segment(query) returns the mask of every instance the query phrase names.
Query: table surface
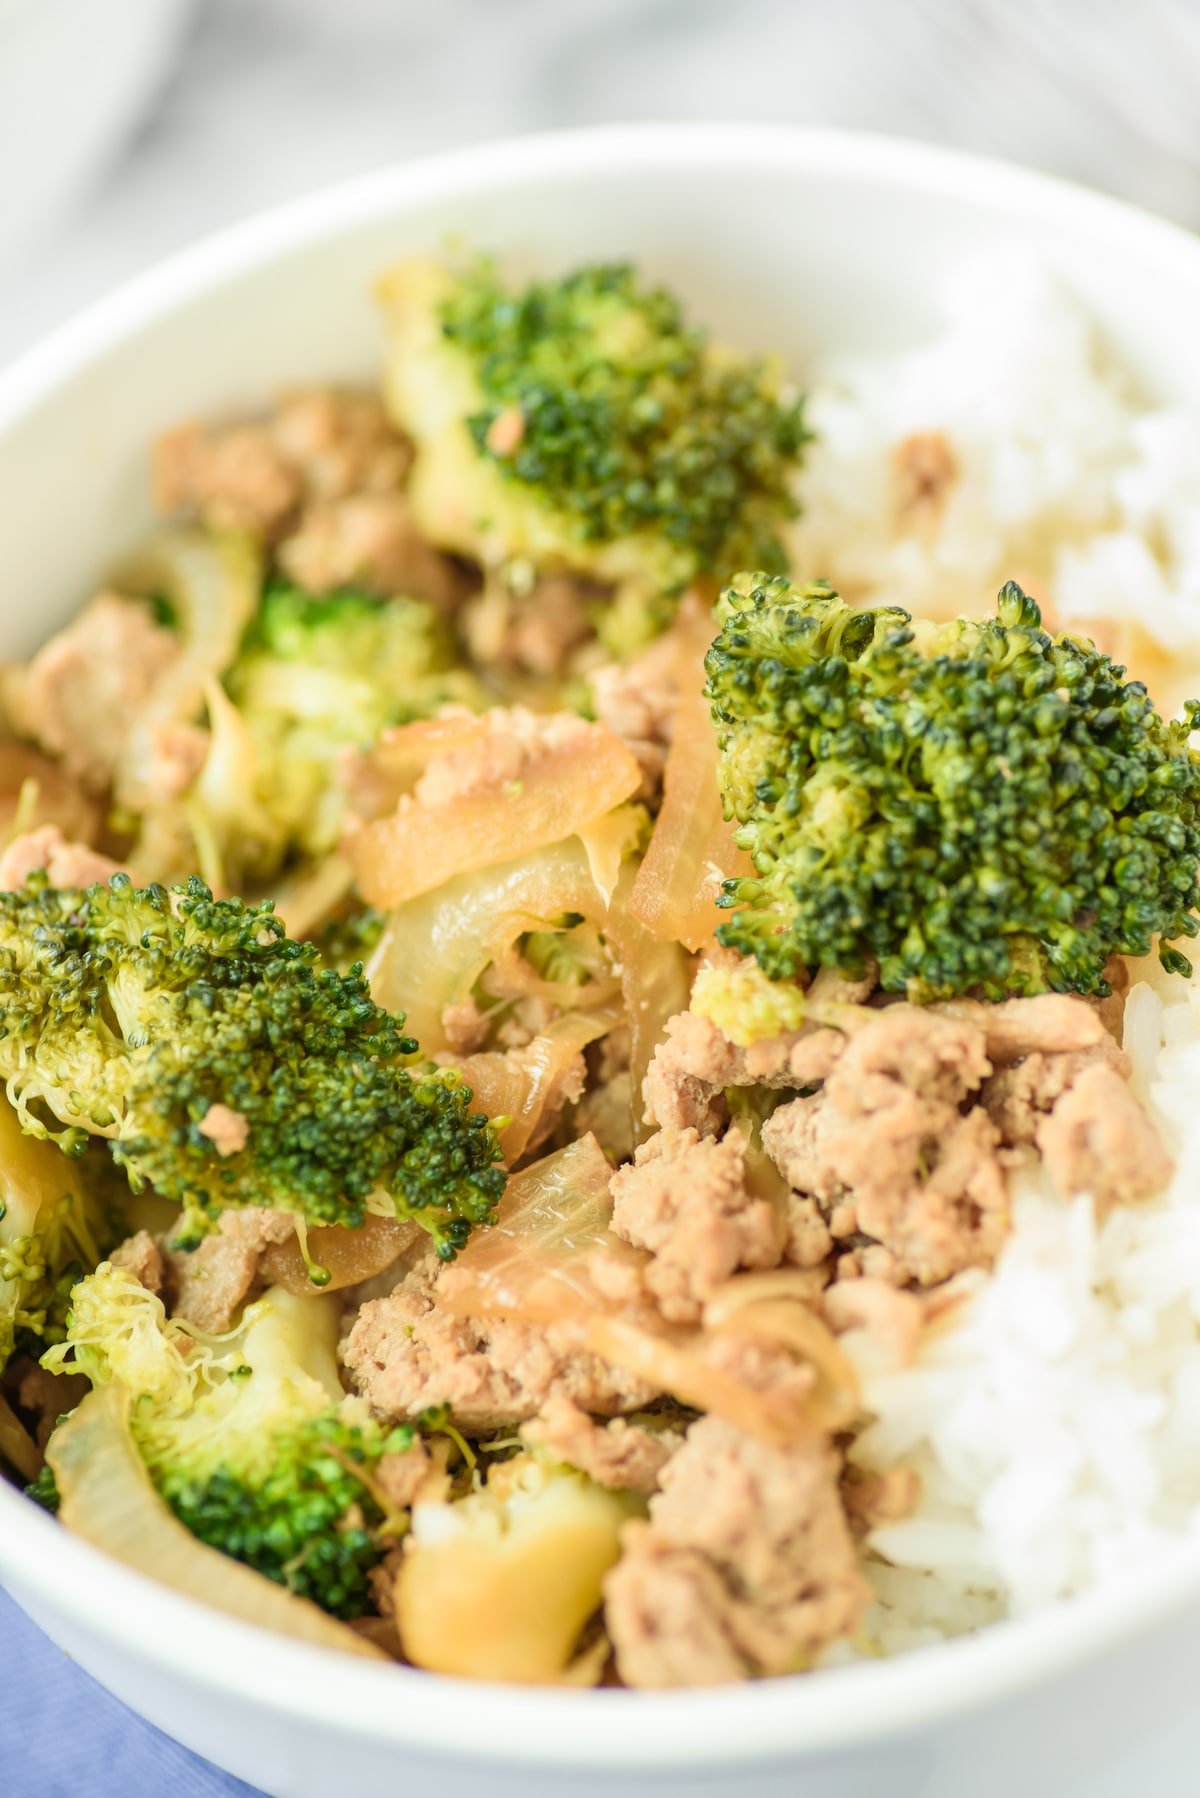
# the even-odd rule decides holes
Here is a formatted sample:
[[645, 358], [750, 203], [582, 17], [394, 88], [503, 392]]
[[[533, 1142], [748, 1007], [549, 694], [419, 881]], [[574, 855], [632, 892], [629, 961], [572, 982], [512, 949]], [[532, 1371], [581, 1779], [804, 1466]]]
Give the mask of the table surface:
[[[199, 235], [312, 186], [419, 153], [527, 130], [643, 118], [753, 118], [894, 132], [1020, 160], [1109, 190], [1193, 226], [1200, 226], [1200, 0], [874, 0], [511, 0], [202, 0], [176, 69], [132, 139], [75, 210], [0, 276], [0, 362], [95, 295]], [[250, 1790], [194, 1759], [108, 1699], [0, 1597], [0, 1761], [4, 1789], [32, 1798], [232, 1797]], [[1183, 1798], [1196, 1792], [1200, 1718], [1195, 1727], [1132, 1753], [1088, 1791], [1043, 1793], [1032, 1768], [1024, 1798]]]

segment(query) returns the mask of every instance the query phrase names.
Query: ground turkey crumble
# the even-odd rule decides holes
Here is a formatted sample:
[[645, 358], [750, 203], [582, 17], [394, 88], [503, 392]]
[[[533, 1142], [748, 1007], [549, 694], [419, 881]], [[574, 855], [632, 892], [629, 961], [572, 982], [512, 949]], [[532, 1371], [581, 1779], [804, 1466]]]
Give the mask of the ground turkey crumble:
[[823, 1439], [814, 1438], [785, 1451], [769, 1447], [710, 1415], [691, 1425], [684, 1445], [663, 1468], [660, 1493], [651, 1499], [648, 1519], [625, 1526], [622, 1557], [605, 1582], [605, 1619], [623, 1682], [636, 1687], [702, 1686], [802, 1669], [829, 1641], [855, 1630], [868, 1598], [838, 1490], [838, 1459]]
[[382, 1415], [401, 1420], [414, 1418], [430, 1406], [448, 1405], [456, 1425], [468, 1432], [486, 1432], [534, 1418], [552, 1396], [563, 1395], [585, 1413], [606, 1417], [643, 1408], [657, 1396], [654, 1389], [581, 1348], [581, 1327], [568, 1323], [540, 1327], [503, 1319], [463, 1318], [436, 1307], [437, 1264], [421, 1263], [389, 1295], [369, 1301], [354, 1315], [340, 1353], [353, 1385]]

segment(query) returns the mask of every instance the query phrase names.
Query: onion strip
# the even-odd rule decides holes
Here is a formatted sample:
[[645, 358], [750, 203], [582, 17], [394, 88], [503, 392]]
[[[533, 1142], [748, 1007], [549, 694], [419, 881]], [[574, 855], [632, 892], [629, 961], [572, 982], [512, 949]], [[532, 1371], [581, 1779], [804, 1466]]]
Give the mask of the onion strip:
[[656, 937], [680, 943], [693, 952], [712, 940], [718, 920], [715, 902], [724, 879], [754, 872], [749, 858], [733, 843], [733, 828], [723, 817], [717, 774], [716, 737], [704, 688], [704, 657], [716, 632], [711, 613], [693, 599], [682, 606], [673, 630], [676, 637], [679, 697], [664, 772], [663, 803], [629, 900], [631, 913]]
[[511, 1177], [492, 1227], [476, 1232], [454, 1263], [442, 1272], [438, 1285], [438, 1306], [458, 1315], [508, 1317], [539, 1324], [585, 1319], [615, 1306], [593, 1283], [591, 1261], [598, 1249], [640, 1268], [648, 1258], [611, 1234], [610, 1165], [591, 1133]]

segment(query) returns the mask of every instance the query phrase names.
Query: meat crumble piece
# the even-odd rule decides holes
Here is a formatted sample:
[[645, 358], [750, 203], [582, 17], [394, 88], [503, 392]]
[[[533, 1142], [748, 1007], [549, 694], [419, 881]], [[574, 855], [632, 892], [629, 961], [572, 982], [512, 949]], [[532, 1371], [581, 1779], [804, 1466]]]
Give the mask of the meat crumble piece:
[[629, 662], [604, 664], [591, 672], [590, 679], [595, 715], [627, 743], [642, 767], [643, 785], [636, 798], [654, 801], [660, 790], [679, 695], [677, 647], [671, 637], [666, 634]]
[[60, 760], [66, 773], [92, 792], [101, 793], [112, 784], [136, 718], [160, 676], [180, 654], [176, 636], [155, 621], [148, 607], [109, 592], [94, 598], [71, 624], [49, 640], [27, 665], [6, 671], [4, 697], [16, 729]]
[[471, 658], [480, 666], [513, 670], [547, 678], [566, 674], [576, 652], [592, 638], [591, 612], [607, 597], [606, 590], [577, 576], [558, 574], [541, 576], [524, 591], [513, 591], [501, 577], [488, 577], [481, 591], [466, 603], [461, 614], [462, 634]]
[[157, 1296], [162, 1296], [166, 1282], [166, 1269], [161, 1248], [148, 1231], [141, 1229], [118, 1245], [109, 1258], [113, 1265], [130, 1271], [144, 1288]]
[[[1102, 1212], [1119, 1202], [1136, 1202], [1164, 1189], [1173, 1169], [1152, 1122], [1129, 1086], [1130, 1063], [1104, 1025], [1103, 1015], [1084, 1001], [1065, 999], [1058, 1004], [1057, 1027], [1043, 1032], [1038, 1047], [999, 1068], [983, 1086], [983, 1101], [1007, 1145], [1036, 1148], [1056, 1185], [1066, 1194], [1089, 1192]], [[1090, 1029], [1094, 1039], [1089, 1046], [1074, 1047]]]
[[23, 886], [30, 873], [44, 870], [51, 886], [63, 888], [85, 888], [95, 883], [107, 883], [111, 876], [121, 871], [119, 864], [83, 845], [68, 841], [57, 825], [43, 825], [12, 840], [0, 856], [0, 890], [15, 890]]
[[524, 1425], [521, 1434], [527, 1443], [544, 1449], [605, 1487], [649, 1494], [657, 1489], [662, 1471], [682, 1439], [672, 1431], [651, 1429], [620, 1417], [600, 1424], [559, 1391], [553, 1392], [536, 1418]]
[[607, 1416], [642, 1408], [658, 1395], [652, 1389], [581, 1348], [581, 1329], [567, 1323], [537, 1327], [503, 1319], [463, 1318], [437, 1309], [432, 1271], [419, 1266], [392, 1294], [361, 1306], [342, 1345], [342, 1359], [356, 1389], [382, 1414], [400, 1420], [414, 1418], [431, 1406], [447, 1404], [456, 1423], [468, 1432], [486, 1431], [532, 1419], [553, 1395], [562, 1394], [585, 1413]]
[[453, 565], [418, 534], [405, 496], [399, 492], [354, 494], [309, 505], [279, 549], [279, 562], [285, 573], [310, 592], [325, 593], [344, 586], [360, 586], [382, 596], [402, 594], [426, 600], [448, 610], [462, 585]]
[[768, 1200], [754, 1197], [746, 1190], [744, 1136], [735, 1125], [720, 1142], [693, 1129], [661, 1131], [637, 1149], [634, 1163], [618, 1169], [610, 1183], [613, 1202], [612, 1226], [615, 1233], [653, 1256], [643, 1279], [668, 1321], [696, 1322], [716, 1289], [738, 1269], [766, 1269], [779, 1264], [783, 1237], [782, 1221]]
[[1098, 1058], [1079, 1071], [1037, 1129], [1037, 1144], [1052, 1179], [1066, 1193], [1090, 1192], [1101, 1213], [1116, 1205], [1152, 1197], [1168, 1184], [1174, 1169], [1152, 1122], [1121, 1075], [1107, 1062]]
[[664, 1129], [695, 1129], [700, 1135], [716, 1135], [728, 1115], [723, 1089], [735, 1086], [763, 1086], [777, 1089], [802, 1088], [826, 1079], [847, 1041], [837, 1030], [815, 1027], [768, 1038], [743, 1049], [730, 1042], [710, 1019], [690, 1010], [671, 1018], [652, 1058], [645, 1080], [646, 1116]]
[[839, 1495], [837, 1458], [825, 1442], [814, 1438], [785, 1451], [766, 1446], [710, 1415], [692, 1425], [683, 1446], [663, 1468], [660, 1493], [651, 1500], [648, 1521], [630, 1522], [623, 1532], [623, 1556], [605, 1582], [605, 1617], [621, 1678], [633, 1687], [701, 1686], [801, 1669], [826, 1643], [855, 1630], [868, 1598]]
[[835, 1239], [865, 1234], [888, 1252], [890, 1269], [898, 1279], [934, 1285], [967, 1265], [988, 1265], [998, 1249], [1008, 1222], [1005, 1173], [999, 1156], [1000, 1134], [984, 1109], [961, 1110], [991, 1072], [983, 1032], [972, 1022], [901, 1004], [882, 1009], [852, 1035], [820, 1092], [782, 1105], [764, 1125], [763, 1145], [793, 1190], [817, 1201]]
[[289, 1213], [255, 1209], [224, 1211], [215, 1230], [193, 1250], [173, 1250], [167, 1238], [159, 1239], [165, 1265], [165, 1287], [170, 1313], [207, 1333], [218, 1334], [232, 1327], [241, 1309], [259, 1283], [262, 1259], [270, 1244], [287, 1242], [295, 1231], [295, 1220]]

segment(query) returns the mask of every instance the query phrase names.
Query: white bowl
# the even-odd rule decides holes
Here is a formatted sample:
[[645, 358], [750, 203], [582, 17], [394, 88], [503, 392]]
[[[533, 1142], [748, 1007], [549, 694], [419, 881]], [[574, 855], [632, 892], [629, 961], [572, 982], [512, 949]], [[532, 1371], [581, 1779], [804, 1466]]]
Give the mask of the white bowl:
[[52, 224], [69, 202], [94, 179], [100, 166], [135, 124], [166, 71], [194, 0], [0, 0], [0, 260], [12, 278], [18, 253], [31, 236]]
[[[369, 286], [389, 259], [456, 233], [531, 266], [627, 255], [681, 288], [709, 321], [741, 342], [782, 348], [800, 373], [813, 350], [905, 343], [935, 325], [941, 278], [966, 255], [983, 249], [1044, 258], [1088, 305], [1149, 393], [1200, 405], [1200, 242], [1105, 199], [1024, 173], [917, 146], [824, 133], [723, 126], [627, 128], [506, 143], [382, 173], [273, 212], [182, 255], [83, 315], [0, 380], [0, 568], [4, 572], [3, 654], [28, 651], [79, 604], [112, 554], [147, 522], [146, 445], [156, 430], [183, 415], [257, 405], [283, 382], [370, 375], [380, 351]], [[569, 1790], [579, 1798], [675, 1789], [844, 1798], [886, 1790], [892, 1798], [997, 1798], [1018, 1780], [1026, 1792], [1067, 1789], [1189, 1713], [1200, 1641], [1200, 1549], [1185, 1550], [1156, 1576], [895, 1661], [729, 1689], [658, 1696], [470, 1687], [409, 1671], [360, 1664], [266, 1635], [176, 1597], [71, 1538], [12, 1490], [0, 1487], [0, 1575], [29, 1613], [88, 1670], [160, 1727], [279, 1798], [448, 1794], [485, 1784], [492, 1798]]]

